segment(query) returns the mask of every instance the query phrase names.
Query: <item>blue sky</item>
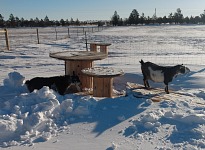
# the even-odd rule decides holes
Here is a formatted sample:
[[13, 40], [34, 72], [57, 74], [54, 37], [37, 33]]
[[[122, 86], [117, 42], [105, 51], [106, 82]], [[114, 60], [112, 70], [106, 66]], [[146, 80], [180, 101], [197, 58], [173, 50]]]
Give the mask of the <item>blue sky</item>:
[[181, 9], [184, 16], [195, 16], [199, 15], [204, 12], [205, 8], [205, 0], [0, 0], [0, 13], [6, 21], [11, 13], [15, 16], [26, 19], [34, 18], [44, 19], [47, 14], [50, 20], [70, 19], [72, 17], [75, 21], [77, 18], [81, 21], [88, 20], [109, 20], [116, 10], [121, 18], [128, 18], [132, 10], [135, 9], [141, 14], [143, 13], [147, 16], [152, 17], [154, 13], [155, 7], [157, 10], [157, 16], [168, 16], [172, 11], [172, 13], [176, 12], [176, 9], [179, 8]]

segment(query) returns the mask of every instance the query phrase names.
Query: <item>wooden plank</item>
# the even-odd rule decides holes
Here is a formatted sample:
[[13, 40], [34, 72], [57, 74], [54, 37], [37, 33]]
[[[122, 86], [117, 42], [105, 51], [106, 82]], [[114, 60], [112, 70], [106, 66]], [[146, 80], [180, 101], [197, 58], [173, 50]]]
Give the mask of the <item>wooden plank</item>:
[[81, 89], [84, 89], [85, 88], [87, 83], [86, 84], [86, 80], [83, 75], [81, 71], [83, 67], [83, 63], [85, 62], [82, 61], [74, 61], [76, 64], [75, 68], [76, 70], [75, 69], [76, 75], [78, 75], [79, 78], [81, 82]]
[[93, 80], [93, 96], [96, 97], [112, 97], [113, 93], [113, 78], [102, 78], [94, 77]]
[[98, 52], [97, 51], [97, 45], [96, 44], [92, 44], [91, 42], [90, 47], [90, 51]]
[[83, 69], [86, 67], [92, 67], [92, 63], [93, 65], [92, 61], [65, 61], [65, 74], [67, 75], [71, 75], [72, 77], [74, 71], [76, 75], [78, 75], [82, 84], [81, 86], [82, 90], [84, 88], [92, 88], [92, 78], [87, 76], [84, 76], [81, 71]]
[[92, 88], [93, 86], [93, 81], [92, 77], [86, 76], [81, 72], [82, 69], [87, 68], [91, 68], [93, 66], [93, 62], [91, 61], [65, 61], [65, 71], [66, 69], [65, 74], [68, 75], [73, 75], [73, 70], [77, 76], [78, 75], [82, 85], [81, 86], [82, 89], [87, 88]]
[[71, 74], [70, 71], [70, 61], [65, 61], [65, 73], [66, 75], [70, 75]]
[[87, 87], [88, 89], [87, 84], [87, 79], [85, 78], [84, 77], [81, 71], [83, 69], [83, 65], [88, 63], [87, 62], [86, 60], [86, 62], [82, 61], [77, 61], [78, 63], [77, 67], [76, 65], [77, 69], [76, 67], [77, 73], [78, 77], [79, 76], [81, 83], [82, 90], [83, 89]]
[[108, 54], [107, 46], [105, 45], [101, 45], [100, 48], [100, 52], [102, 52]]
[[98, 90], [97, 94], [98, 92], [98, 97], [104, 97], [104, 82], [103, 78], [98, 78]]
[[93, 78], [88, 76], [85, 76], [82, 72], [81, 70], [83, 69], [85, 68], [89, 68], [93, 67], [93, 61], [82, 61], [81, 69], [80, 71], [82, 76], [83, 80], [83, 81], [82, 85], [83, 83], [82, 87], [85, 88], [93, 88]]
[[66, 70], [65, 73], [66, 71], [66, 75], [73, 75], [73, 70], [77, 75], [76, 69], [75, 71], [76, 66], [75, 63], [74, 63], [71, 61], [66, 61], [66, 68], [65, 66]]
[[80, 78], [82, 75], [82, 71], [81, 73], [82, 67], [82, 63], [84, 62], [80, 61], [73, 61], [74, 66], [75, 68], [74, 67], [75, 74], [79, 76]]
[[93, 78], [93, 95], [94, 97], [98, 95], [97, 92], [98, 82], [97, 78]]
[[103, 83], [104, 81], [103, 86], [104, 86], [103, 91], [103, 97], [112, 97], [113, 91], [113, 86], [112, 88], [113, 84], [113, 78], [103, 78]]
[[93, 96], [96, 97], [103, 97], [103, 91], [102, 93], [103, 89], [103, 78], [94, 77], [93, 80]]

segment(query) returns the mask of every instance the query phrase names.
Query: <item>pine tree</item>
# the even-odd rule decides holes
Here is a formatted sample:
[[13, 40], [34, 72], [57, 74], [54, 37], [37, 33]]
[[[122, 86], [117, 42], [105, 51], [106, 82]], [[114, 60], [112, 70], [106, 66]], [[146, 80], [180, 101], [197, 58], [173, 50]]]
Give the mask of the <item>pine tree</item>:
[[68, 20], [69, 19], [66, 19], [65, 24], [67, 26], [71, 25], [70, 24]]
[[114, 26], [115, 26], [119, 25], [120, 17], [117, 13], [117, 11], [115, 11], [113, 16], [112, 17], [111, 21], [113, 25]]
[[71, 18], [70, 23], [72, 26], [74, 23], [74, 22], [73, 18]]
[[20, 23], [21, 25], [20, 20], [18, 17], [17, 17], [15, 17], [15, 25], [16, 27], [20, 27]]
[[132, 13], [131, 13], [128, 19], [128, 23], [131, 25], [135, 23], [134, 17]]
[[47, 15], [44, 19], [44, 25], [46, 26], [50, 26], [50, 21]]
[[168, 21], [170, 25], [171, 24], [173, 23], [173, 18], [174, 18], [172, 13], [170, 13], [168, 17]]
[[4, 18], [0, 13], [0, 27], [4, 27], [5, 26], [4, 22]]
[[201, 18], [201, 21], [204, 25], [205, 23], [205, 9], [203, 13], [204, 14], [200, 14]]
[[13, 14], [10, 14], [8, 22], [10, 27], [15, 27], [16, 25], [15, 18]]
[[80, 20], [79, 22], [78, 17], [75, 22], [76, 25], [80, 25]]
[[65, 26], [65, 22], [63, 18], [62, 20], [61, 18], [60, 23], [62, 26]]
[[142, 24], [144, 24], [146, 19], [144, 13], [141, 14], [143, 15], [141, 15], [139, 23]]
[[139, 14], [137, 10], [135, 9], [133, 9], [133, 11], [131, 13], [134, 19], [134, 23], [135, 25], [139, 24]]
[[183, 23], [183, 14], [180, 12], [182, 12], [180, 8], [179, 9], [178, 7], [177, 12], [174, 13], [174, 18], [175, 24], [181, 23], [179, 24]]

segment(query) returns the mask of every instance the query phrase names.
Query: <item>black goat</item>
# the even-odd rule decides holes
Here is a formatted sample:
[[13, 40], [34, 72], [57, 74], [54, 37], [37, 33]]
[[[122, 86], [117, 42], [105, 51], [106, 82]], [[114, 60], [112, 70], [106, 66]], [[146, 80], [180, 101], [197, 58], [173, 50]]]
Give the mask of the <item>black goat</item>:
[[141, 65], [141, 68], [143, 76], [144, 85], [146, 88], [150, 88], [150, 86], [148, 82], [148, 80], [151, 80], [155, 82], [164, 82], [165, 86], [165, 91], [168, 95], [169, 94], [168, 85], [168, 83], [172, 81], [178, 74], [184, 74], [190, 71], [189, 68], [186, 67], [182, 65], [170, 66], [160, 66], [150, 62], [145, 62], [142, 60], [140, 61]]
[[40, 89], [44, 86], [48, 86], [49, 88], [54, 90], [58, 92], [60, 95], [64, 95], [66, 91], [71, 85], [75, 85], [77, 88], [79, 92], [80, 90], [80, 86], [79, 88], [80, 82], [79, 77], [77, 75], [73, 74], [72, 76], [68, 75], [62, 76], [44, 77], [36, 77], [30, 80], [27, 80], [25, 83], [27, 87], [30, 92], [33, 92], [35, 88], [36, 89], [38, 90]]

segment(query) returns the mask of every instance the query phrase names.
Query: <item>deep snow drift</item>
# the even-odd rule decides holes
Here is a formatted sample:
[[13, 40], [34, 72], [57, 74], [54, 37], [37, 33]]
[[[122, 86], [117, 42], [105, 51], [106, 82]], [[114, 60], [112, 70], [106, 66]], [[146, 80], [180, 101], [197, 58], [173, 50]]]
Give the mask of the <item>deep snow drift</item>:
[[[98, 98], [87, 95], [69, 94], [62, 96], [47, 87], [29, 93], [24, 84], [25, 80], [37, 76], [49, 76], [60, 75], [64, 73], [64, 62], [50, 58], [48, 57], [49, 52], [59, 51], [72, 49], [81, 50], [85, 50], [84, 37], [80, 37], [77, 39], [67, 39], [38, 45], [33, 44], [20, 47], [9, 52], [0, 52], [1, 65], [0, 108], [0, 147], [7, 149], [87, 149], [105, 149], [109, 150], [116, 149], [122, 150], [145, 149], [201, 149], [205, 148], [205, 114], [204, 110], [205, 100], [205, 78], [203, 46], [205, 38], [204, 35], [204, 26], [163, 26], [162, 28], [157, 26], [144, 26], [140, 27], [121, 27], [111, 28], [101, 32], [95, 33], [89, 35], [89, 40], [103, 41], [113, 43], [109, 48], [109, 56], [107, 59], [95, 62], [95, 66], [107, 66], [124, 69], [125, 75], [114, 79], [114, 89], [116, 94], [128, 94], [112, 98]], [[142, 78], [139, 61], [140, 59], [166, 65], [173, 65], [179, 63], [183, 63], [192, 70], [186, 75], [177, 77], [170, 85], [171, 90], [177, 91], [177, 94], [172, 93], [167, 96], [172, 100], [163, 100], [158, 103], [154, 103], [150, 99], [134, 97], [130, 89], [126, 87], [126, 82], [142, 83]], [[151, 86], [156, 87], [164, 88], [164, 84], [158, 84], [151, 82]], [[193, 53], [198, 58], [192, 57], [187, 57]]]

